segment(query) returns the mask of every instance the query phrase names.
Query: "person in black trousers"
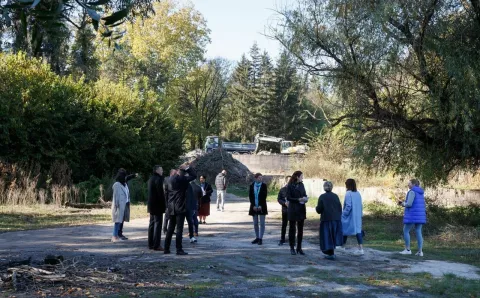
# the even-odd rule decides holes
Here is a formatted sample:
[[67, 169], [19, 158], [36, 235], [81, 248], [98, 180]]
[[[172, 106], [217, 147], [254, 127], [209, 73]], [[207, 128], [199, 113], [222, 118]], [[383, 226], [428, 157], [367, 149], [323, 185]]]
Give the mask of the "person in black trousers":
[[163, 185], [164, 181], [163, 173], [163, 169], [160, 165], [155, 165], [153, 170], [153, 174], [150, 178], [148, 182], [148, 195], [147, 210], [150, 215], [150, 218], [148, 232], [148, 244], [149, 248], [158, 251], [162, 251], [164, 250], [161, 245], [161, 236], [163, 220], [163, 215], [166, 209], [166, 203]]
[[[166, 203], [168, 200], [168, 182], [170, 178], [176, 175], [177, 171], [176, 169], [171, 169], [170, 172], [169, 177], [167, 177], [164, 181], [164, 187]], [[170, 218], [168, 210], [168, 204], [167, 204], [164, 218], [163, 227], [163, 231], [166, 236], [169, 220]]]
[[197, 239], [194, 237], [198, 235], [198, 218], [197, 216], [199, 204], [198, 202], [202, 195], [201, 188], [192, 181], [189, 186], [186, 193], [186, 218], [188, 226], [189, 235], [190, 243], [197, 243]]
[[[302, 245], [304, 221], [306, 218], [306, 209], [305, 204], [308, 200], [305, 188], [302, 182], [303, 180], [303, 173], [300, 171], [295, 171], [292, 175], [287, 186], [288, 215], [289, 227], [289, 241], [291, 253], [292, 255], [296, 255], [297, 253], [301, 255], [305, 255], [302, 249]], [[297, 246], [295, 251], [295, 231], [298, 225], [297, 242]]]
[[173, 234], [176, 226], [176, 245], [177, 255], [185, 255], [189, 254], [185, 252], [182, 247], [182, 237], [184, 224], [186, 213], [186, 192], [190, 184], [190, 181], [196, 180], [196, 175], [193, 169], [189, 167], [185, 169], [179, 169], [178, 173], [170, 178], [167, 184], [168, 194], [168, 212], [170, 216], [170, 219], [166, 236], [164, 250], [164, 254], [170, 254], [170, 246]]
[[282, 245], [286, 242], [285, 239], [286, 231], [288, 220], [288, 211], [287, 194], [286, 196], [288, 182], [291, 176], [286, 176], [285, 179], [285, 183], [283, 187], [279, 191], [277, 199], [278, 203], [282, 206], [282, 221], [281, 234], [281, 238], [278, 244], [278, 245]]
[[[125, 179], [125, 186], [128, 192], [127, 201], [125, 209], [125, 218], [127, 218], [127, 222], [129, 221], [130, 215], [130, 195], [128, 185], [128, 181], [137, 177], [139, 176], [136, 172], [135, 174], [131, 174], [126, 176]], [[123, 220], [120, 225], [119, 228], [118, 233], [118, 237], [123, 240], [128, 240], [128, 238], [127, 237], [123, 235], [123, 228], [125, 220]], [[127, 173], [125, 169], [121, 168], [120, 167], [119, 172]]]

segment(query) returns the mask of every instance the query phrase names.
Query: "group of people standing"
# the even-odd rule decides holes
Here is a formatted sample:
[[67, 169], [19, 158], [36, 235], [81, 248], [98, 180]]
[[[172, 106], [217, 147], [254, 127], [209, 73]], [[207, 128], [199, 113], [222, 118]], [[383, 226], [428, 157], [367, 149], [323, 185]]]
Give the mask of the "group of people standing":
[[[333, 182], [325, 181], [323, 186], [325, 193], [319, 196], [316, 211], [321, 216], [319, 229], [320, 247], [326, 259], [332, 260], [336, 259], [335, 250], [345, 251], [348, 236], [355, 236], [359, 247], [352, 253], [359, 256], [364, 254], [363, 245], [363, 238], [365, 234], [362, 228], [363, 207], [362, 198], [354, 179], [347, 179], [345, 183], [346, 191], [343, 207], [337, 194], [333, 193]], [[277, 201], [282, 207], [282, 222], [279, 245], [285, 244], [287, 225], [289, 225], [288, 241], [292, 255], [305, 255], [302, 246], [304, 223], [306, 216], [306, 205], [308, 198], [303, 181], [303, 172], [295, 171], [292, 175], [285, 178], [285, 184], [278, 193]], [[417, 179], [411, 179], [408, 184], [409, 188], [405, 201], [400, 201], [399, 205], [405, 207], [404, 224], [404, 230], [405, 250], [399, 254], [411, 254], [410, 245], [410, 231], [414, 226], [418, 243], [418, 249], [417, 256], [423, 256], [422, 246], [423, 244], [422, 227], [426, 222], [426, 213], [423, 192]], [[253, 218], [254, 229], [256, 238], [251, 243], [261, 245], [265, 229], [265, 218], [268, 213], [267, 206], [267, 185], [262, 181], [263, 175], [257, 172], [254, 176], [254, 182], [250, 185], [249, 192], [250, 207], [248, 212]]]
[[[191, 244], [197, 242], [199, 224], [206, 224], [206, 217], [210, 215], [210, 203], [213, 190], [212, 186], [206, 182], [206, 177], [203, 175], [199, 177], [200, 182], [199, 186], [194, 181], [198, 176], [191, 167], [184, 167], [177, 169], [171, 169], [169, 177], [164, 178], [162, 166], [156, 165], [153, 169], [153, 173], [148, 182], [148, 193], [147, 210], [150, 215], [148, 231], [148, 248], [157, 251], [163, 251], [165, 255], [170, 253], [170, 247], [173, 235], [176, 229], [176, 255], [187, 255], [183, 248], [182, 243], [184, 222], [187, 221]], [[114, 228], [112, 242], [127, 240], [119, 231], [124, 221], [129, 221], [129, 194], [125, 170], [121, 169], [117, 174], [116, 181], [113, 186], [112, 217]], [[166, 235], [163, 248], [161, 244], [162, 229]], [[227, 174], [223, 171], [222, 175]]]
[[[184, 220], [188, 223], [190, 242], [197, 243], [198, 224], [206, 224], [206, 217], [210, 215], [210, 205], [213, 189], [203, 175], [199, 177], [200, 185], [193, 182], [198, 176], [190, 166], [171, 170], [169, 177], [163, 178], [163, 168], [158, 165], [153, 168], [153, 173], [148, 182], [148, 197], [147, 210], [150, 215], [148, 231], [148, 248], [169, 254], [172, 237], [176, 227], [176, 255], [187, 255], [182, 246]], [[363, 242], [364, 232], [362, 228], [363, 206], [361, 197], [354, 179], [347, 179], [345, 183], [346, 191], [343, 207], [337, 194], [333, 193], [333, 182], [325, 181], [323, 186], [325, 193], [319, 196], [316, 211], [321, 216], [319, 229], [320, 247], [326, 259], [335, 260], [335, 250], [345, 250], [345, 245], [349, 236], [355, 236], [359, 248], [352, 253], [356, 255], [364, 255]], [[304, 223], [306, 218], [306, 204], [309, 200], [303, 181], [303, 172], [295, 171], [292, 175], [285, 178], [285, 184], [279, 191], [277, 200], [282, 207], [282, 224], [279, 245], [285, 244], [287, 225], [289, 225], [288, 241], [291, 255], [305, 255], [302, 247]], [[423, 256], [423, 245], [422, 228], [426, 221], [426, 214], [424, 192], [415, 178], [408, 182], [409, 190], [405, 200], [399, 201], [399, 205], [405, 208], [404, 219], [404, 232], [405, 248], [400, 254], [408, 255], [412, 253], [410, 249], [410, 229], [415, 228], [418, 245], [417, 256]], [[127, 240], [123, 233], [123, 223], [130, 220], [130, 195], [127, 182], [138, 175], [128, 175], [124, 169], [120, 169], [117, 174], [116, 181], [113, 186], [112, 217], [114, 224], [112, 242]], [[255, 234], [252, 244], [262, 245], [265, 228], [265, 219], [268, 214], [267, 200], [268, 190], [261, 173], [256, 173], [248, 191], [250, 204], [248, 215], [252, 216]], [[225, 169], [214, 179], [217, 190], [217, 211], [224, 211], [225, 196], [227, 186]], [[162, 225], [165, 235], [164, 247], [161, 246]]]

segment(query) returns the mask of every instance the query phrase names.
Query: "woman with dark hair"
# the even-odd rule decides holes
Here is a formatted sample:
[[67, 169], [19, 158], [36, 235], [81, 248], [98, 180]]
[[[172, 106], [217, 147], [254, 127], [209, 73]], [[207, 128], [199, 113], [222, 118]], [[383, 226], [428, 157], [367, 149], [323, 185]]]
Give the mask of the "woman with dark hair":
[[211, 196], [213, 192], [211, 185], [206, 182], [206, 177], [205, 175], [201, 175], [199, 179], [200, 179], [200, 185], [202, 192], [202, 196], [199, 203], [199, 209], [198, 213], [199, 217], [199, 223], [207, 224], [206, 223], [206, 217], [210, 215], [210, 208]]
[[[303, 184], [303, 173], [300, 171], [295, 171], [292, 175], [288, 183], [287, 188], [288, 213], [289, 227], [289, 241], [291, 254], [294, 255], [298, 254], [305, 255], [302, 249], [302, 244], [304, 220], [306, 219], [306, 209], [305, 204], [308, 200], [305, 188]], [[297, 225], [298, 226], [297, 241], [297, 246], [295, 251], [295, 234]]]
[[[256, 173], [254, 176], [255, 181], [250, 185], [249, 192], [249, 198], [250, 202], [249, 215], [253, 216], [253, 221], [256, 238], [251, 242], [254, 244], [263, 245], [262, 241], [265, 228], [265, 218], [268, 213], [266, 200], [267, 196], [267, 185], [262, 182], [262, 174]], [[259, 220], [260, 222], [260, 228], [259, 225]]]
[[126, 205], [129, 200], [129, 192], [126, 181], [126, 172], [124, 169], [120, 169], [117, 174], [116, 178], [116, 182], [112, 186], [113, 190], [112, 209], [112, 221], [114, 224], [113, 234], [112, 238], [112, 242], [117, 242], [121, 240], [127, 240], [119, 237], [119, 232], [121, 224], [124, 222], [125, 218]]
[[320, 228], [319, 232], [320, 238], [320, 248], [325, 255], [326, 259], [334, 260], [335, 256], [334, 251], [335, 247], [343, 244], [342, 221], [341, 223], [342, 209], [341, 204], [338, 196], [332, 192], [333, 186], [332, 182], [326, 181], [323, 186], [325, 193], [319, 196], [316, 212], [321, 215]]
[[362, 198], [360, 194], [357, 190], [356, 183], [354, 179], [347, 179], [345, 183], [347, 191], [345, 195], [342, 217], [342, 223], [344, 239], [343, 240], [343, 246], [339, 249], [345, 250], [345, 245], [347, 241], [347, 236], [356, 236], [357, 241], [358, 245], [358, 250], [354, 251], [354, 255], [363, 255], [364, 253], [363, 249], [362, 226], [362, 219], [363, 213]]

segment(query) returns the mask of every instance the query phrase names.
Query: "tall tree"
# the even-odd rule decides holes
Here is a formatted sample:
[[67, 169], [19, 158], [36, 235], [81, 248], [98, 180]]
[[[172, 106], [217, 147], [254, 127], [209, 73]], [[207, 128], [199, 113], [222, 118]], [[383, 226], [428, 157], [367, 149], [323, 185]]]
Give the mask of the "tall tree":
[[186, 138], [191, 148], [202, 148], [205, 137], [209, 134], [219, 134], [220, 111], [224, 101], [227, 96], [227, 86], [229, 78], [229, 63], [225, 60], [219, 58], [209, 61], [193, 70], [185, 78], [179, 79], [176, 83], [176, 88], [171, 88], [173, 94], [168, 94], [175, 112], [177, 121], [177, 126], [183, 126]]
[[224, 136], [225, 137], [230, 140], [245, 141], [251, 141], [252, 131], [253, 131], [252, 122], [253, 116], [250, 112], [252, 108], [250, 99], [252, 95], [250, 77], [252, 65], [250, 61], [244, 54], [235, 69], [234, 69], [228, 90], [228, 98], [223, 109], [222, 124]]
[[70, 68], [69, 72], [76, 77], [84, 76], [86, 81], [95, 81], [98, 77], [98, 69], [100, 65], [100, 61], [95, 55], [95, 36], [94, 31], [87, 24], [87, 17], [88, 15], [86, 10], [84, 10], [80, 24], [80, 29], [75, 34], [75, 38], [71, 47], [70, 60]]
[[257, 117], [257, 123], [260, 124], [257, 130], [260, 133], [270, 133], [275, 127], [271, 120], [278, 119], [278, 115], [276, 114], [275, 89], [275, 68], [268, 53], [265, 50], [261, 57], [261, 61], [259, 69], [259, 75], [258, 82], [256, 87], [257, 91], [257, 109], [256, 113]]
[[209, 32], [204, 17], [190, 5], [181, 6], [172, 0], [166, 0], [154, 5], [155, 15], [148, 19], [137, 22], [131, 26], [124, 26], [128, 31], [122, 40], [118, 41], [118, 48], [114, 53], [108, 45], [99, 48], [98, 53], [103, 65], [101, 69], [102, 75], [118, 78], [131, 85], [144, 77], [148, 78], [149, 84], [159, 92], [165, 91], [166, 85], [169, 80], [175, 79], [186, 75], [202, 61], [206, 45], [209, 41]]
[[421, 2], [410, 0], [396, 2], [376, 1], [331, 0], [327, 1], [301, 1], [295, 10], [282, 12], [283, 24], [273, 34], [311, 75], [322, 77], [336, 95], [335, 112], [329, 116], [331, 125], [340, 127], [346, 143], [354, 147], [354, 160], [376, 169], [392, 169], [399, 173], [415, 174], [430, 182], [445, 178], [454, 169], [477, 169], [480, 165], [480, 116], [478, 109], [480, 98], [480, 52], [480, 19], [478, 0], [465, 1], [455, 0], [444, 1], [430, 0]]

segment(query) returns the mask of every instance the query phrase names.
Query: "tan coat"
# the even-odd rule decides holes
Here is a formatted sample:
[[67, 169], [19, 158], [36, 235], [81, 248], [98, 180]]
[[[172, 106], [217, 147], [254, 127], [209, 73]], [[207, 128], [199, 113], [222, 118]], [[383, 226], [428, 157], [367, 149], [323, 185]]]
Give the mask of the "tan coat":
[[[126, 214], [127, 192], [125, 188], [121, 183], [117, 182], [116, 181], [112, 187], [113, 189], [112, 212], [112, 222], [116, 223], [120, 223], [124, 221], [127, 214]], [[130, 213], [128, 209], [128, 211], [128, 220]]]

